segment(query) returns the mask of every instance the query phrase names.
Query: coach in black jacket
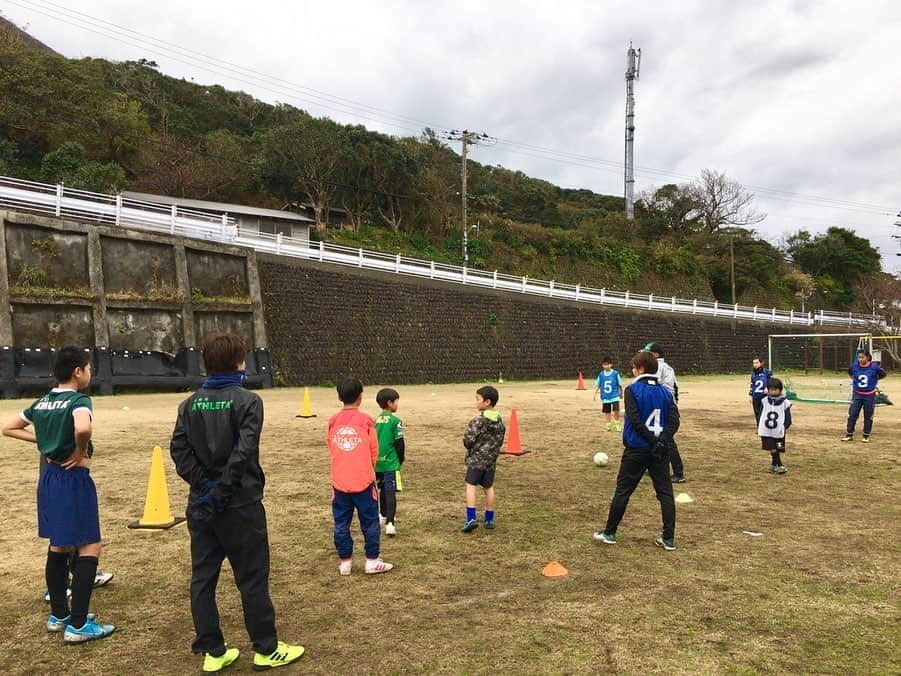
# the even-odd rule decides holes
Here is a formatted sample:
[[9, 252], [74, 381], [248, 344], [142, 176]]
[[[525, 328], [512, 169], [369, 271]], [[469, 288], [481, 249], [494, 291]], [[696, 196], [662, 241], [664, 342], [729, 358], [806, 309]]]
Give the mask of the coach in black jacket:
[[192, 574], [190, 592], [192, 612], [196, 635], [192, 645], [193, 653], [205, 653], [205, 666], [223, 668], [238, 658], [238, 650], [227, 649], [220, 627], [215, 591], [223, 559], [228, 557], [241, 595], [245, 624], [253, 644], [255, 667], [279, 666], [298, 659], [303, 653], [303, 646], [290, 646], [277, 640], [274, 609], [269, 594], [269, 547], [266, 515], [262, 504], [264, 475], [259, 463], [259, 442], [263, 421], [263, 405], [259, 396], [243, 388], [245, 345], [242, 339], [230, 334], [211, 334], [204, 339], [202, 354], [208, 376], [201, 388], [180, 405], [170, 450], [177, 472], [190, 486], [187, 522], [191, 537]]

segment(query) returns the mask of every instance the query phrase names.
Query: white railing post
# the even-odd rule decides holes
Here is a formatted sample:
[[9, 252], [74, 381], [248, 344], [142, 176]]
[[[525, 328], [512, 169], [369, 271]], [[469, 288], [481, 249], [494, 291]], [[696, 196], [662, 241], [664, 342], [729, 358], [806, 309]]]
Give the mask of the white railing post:
[[575, 288], [575, 300], [578, 301], [579, 299], [580, 290], [580, 286], [578, 283]]
[[431, 262], [430, 260], [430, 276], [429, 274], [430, 279], [434, 279], [435, 273], [435, 263], [433, 259]]
[[600, 304], [604, 304], [605, 302], [605, 290], [603, 287], [600, 292]]
[[794, 312], [792, 308], [790, 311], [790, 325], [793, 325], [794, 321]]
[[676, 298], [674, 295], [671, 300], [671, 312], [675, 312], [676, 308]]
[[276, 253], [281, 253], [283, 237], [283, 235], [280, 231], [276, 236]]
[[693, 299], [692, 310], [692, 314], [696, 314], [697, 312], [697, 299]]
[[808, 312], [807, 315], [807, 323], [808, 325], [812, 325], [813, 323], [810, 312]]
[[177, 210], [177, 206], [173, 204], [170, 210], [170, 234], [174, 235], [176, 231]]
[[524, 293], [526, 292], [526, 288], [527, 280], [526, 276], [522, 276], [521, 287], [521, 292]]
[[224, 212], [221, 216], [221, 222], [220, 229], [221, 241], [227, 241], [227, 224], [228, 226], [227, 218], [227, 214]]
[[713, 316], [715, 317], [717, 316], [718, 306], [718, 300], [715, 300], [713, 306]]
[[363, 266], [364, 255], [363, 250], [362, 248], [359, 248], [358, 253], [358, 267], [362, 268]]
[[319, 246], [319, 261], [322, 262], [324, 258], [324, 241], [320, 239]]
[[776, 309], [774, 308], [772, 308], [772, 322], [775, 323], [776, 321]]
[[118, 227], [121, 222], [122, 202], [122, 198], [121, 194], [116, 194], [115, 211], [115, 223]]
[[649, 294], [648, 297], [648, 309], [653, 309], [653, 294]]
[[757, 315], [758, 307], [755, 305], [753, 308], [753, 320], [757, 320]]
[[58, 217], [61, 215], [61, 203], [63, 195], [63, 184], [57, 184], [56, 187], [55, 215]]
[[554, 283], [553, 279], [549, 283], [548, 297], [553, 297]]
[[629, 297], [629, 291], [627, 290], [624, 295], [624, 307], [628, 307]]
[[497, 270], [494, 270], [493, 274], [492, 283], [492, 288], [497, 288]]
[[467, 267], [463, 265], [461, 279], [464, 286], [467, 282]]
[[401, 260], [401, 255], [397, 253], [396, 257], [395, 266], [395, 273], [399, 273], [400, 272]]
[[738, 313], [738, 304], [734, 304], [733, 307], [733, 318], [736, 318]]

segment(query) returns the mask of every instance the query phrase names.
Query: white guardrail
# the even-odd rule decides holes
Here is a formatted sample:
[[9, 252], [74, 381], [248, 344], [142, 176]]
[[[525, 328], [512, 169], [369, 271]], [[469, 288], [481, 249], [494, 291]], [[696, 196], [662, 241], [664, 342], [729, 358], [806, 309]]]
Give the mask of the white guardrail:
[[569, 301], [607, 305], [627, 308], [807, 326], [836, 326], [873, 325], [873, 318], [863, 315], [822, 311], [807, 313], [694, 300], [591, 288], [493, 272], [320, 242], [312, 245], [306, 240], [240, 229], [227, 213], [217, 215], [149, 202], [12, 178], [0, 176], [0, 207], [119, 226], [159, 232], [247, 247], [266, 253], [412, 276], [445, 282], [490, 288]]

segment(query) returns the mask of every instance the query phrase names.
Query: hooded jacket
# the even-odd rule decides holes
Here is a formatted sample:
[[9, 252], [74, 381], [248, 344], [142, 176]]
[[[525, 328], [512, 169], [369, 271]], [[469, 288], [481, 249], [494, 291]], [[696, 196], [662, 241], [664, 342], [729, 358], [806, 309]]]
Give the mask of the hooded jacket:
[[486, 410], [479, 416], [472, 419], [468, 425], [463, 438], [463, 445], [467, 450], [466, 463], [467, 467], [479, 469], [488, 469], [494, 465], [501, 451], [505, 435], [505, 427], [498, 413], [492, 410]]

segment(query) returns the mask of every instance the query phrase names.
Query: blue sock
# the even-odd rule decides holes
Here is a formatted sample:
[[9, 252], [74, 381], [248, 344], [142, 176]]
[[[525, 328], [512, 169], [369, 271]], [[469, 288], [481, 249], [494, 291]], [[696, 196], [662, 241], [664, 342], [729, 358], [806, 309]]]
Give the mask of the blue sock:
[[485, 522], [493, 522], [494, 520], [494, 511], [492, 510], [486, 510], [485, 513]]
[[476, 519], [476, 507], [466, 507], [466, 515], [467, 521], [472, 521]]

